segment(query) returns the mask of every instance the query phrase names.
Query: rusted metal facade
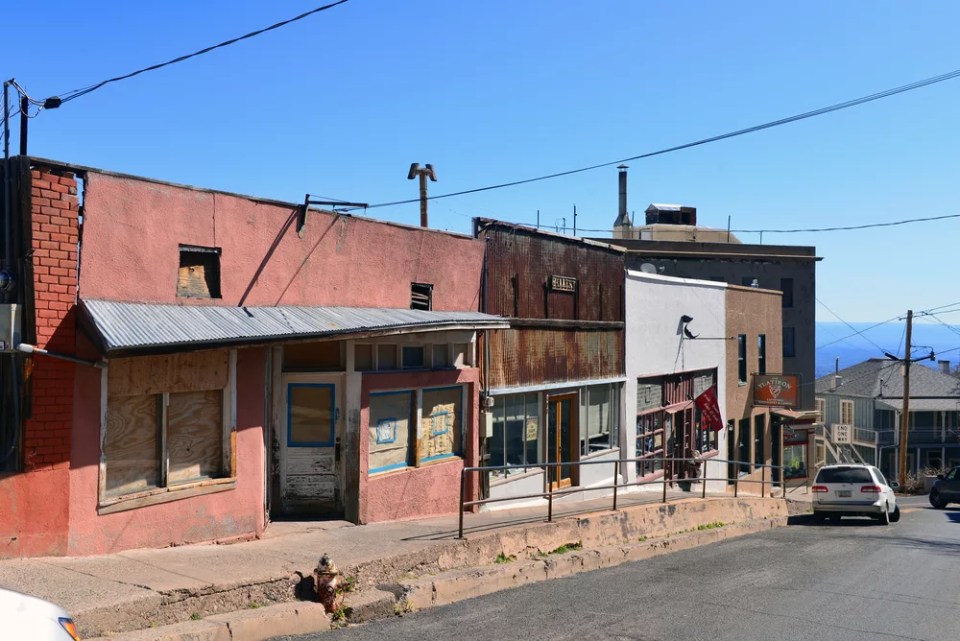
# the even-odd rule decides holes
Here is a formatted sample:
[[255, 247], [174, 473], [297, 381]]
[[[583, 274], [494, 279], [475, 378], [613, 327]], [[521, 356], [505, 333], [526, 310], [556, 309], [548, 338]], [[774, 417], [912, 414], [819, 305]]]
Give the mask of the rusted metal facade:
[[624, 324], [624, 265], [623, 252], [596, 242], [567, 237], [488, 219], [476, 219], [475, 235], [487, 242], [481, 311], [511, 318], [511, 329], [485, 332], [488, 345], [484, 384], [487, 389], [522, 387], [567, 381], [574, 382], [623, 376]]

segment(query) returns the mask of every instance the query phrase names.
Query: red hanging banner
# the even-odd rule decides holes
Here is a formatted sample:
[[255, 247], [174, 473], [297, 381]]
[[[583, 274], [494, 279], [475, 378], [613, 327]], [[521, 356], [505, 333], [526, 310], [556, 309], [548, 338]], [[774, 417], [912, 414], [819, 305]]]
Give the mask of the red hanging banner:
[[723, 423], [717, 396], [717, 386], [713, 385], [698, 396], [695, 400], [696, 405], [701, 412], [703, 427], [708, 428], [714, 431], [719, 431], [723, 429]]

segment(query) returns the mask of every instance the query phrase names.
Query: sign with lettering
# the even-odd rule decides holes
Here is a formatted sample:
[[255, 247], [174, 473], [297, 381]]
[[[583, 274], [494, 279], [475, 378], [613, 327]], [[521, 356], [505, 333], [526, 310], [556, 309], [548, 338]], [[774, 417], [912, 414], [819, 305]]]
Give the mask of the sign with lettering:
[[753, 405], [767, 407], [794, 408], [798, 407], [799, 385], [799, 376], [784, 374], [755, 374], [753, 381]]
[[550, 280], [550, 287], [552, 291], [567, 292], [576, 292], [577, 280], [575, 277], [551, 275]]
[[851, 437], [851, 426], [846, 424], [834, 424], [832, 428], [833, 434], [832, 433], [834, 443], [850, 443]]

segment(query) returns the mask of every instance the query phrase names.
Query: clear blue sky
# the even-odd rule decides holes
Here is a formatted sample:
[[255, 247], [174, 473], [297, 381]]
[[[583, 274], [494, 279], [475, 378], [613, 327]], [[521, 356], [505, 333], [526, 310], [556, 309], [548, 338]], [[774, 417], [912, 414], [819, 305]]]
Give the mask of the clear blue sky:
[[[606, 0], [587, 2], [532, 0], [443, 1], [355, 0], [295, 24], [179, 64], [105, 87], [31, 120], [31, 154], [166, 180], [291, 201], [308, 193], [373, 204], [416, 197], [416, 183], [405, 178], [410, 162], [433, 163], [440, 177], [431, 194], [463, 190], [616, 160], [810, 110], [960, 68], [956, 39], [960, 2], [709, 2]], [[639, 213], [652, 201], [696, 205], [702, 225], [740, 229], [826, 227], [960, 213], [960, 78], [845, 111], [677, 153], [630, 163], [630, 209]], [[51, 2], [10, 4], [5, 10], [2, 78], [14, 77], [36, 98], [63, 93], [252, 31], [318, 6], [318, 2]], [[873, 230], [811, 234], [764, 234], [763, 243], [815, 245], [824, 259], [818, 269], [818, 297], [846, 321], [877, 321], [959, 300], [956, 240], [960, 219]], [[431, 202], [431, 226], [469, 233], [471, 217], [481, 215], [519, 222], [554, 224], [578, 206], [580, 229], [609, 230], [617, 211], [617, 171], [610, 167], [570, 177]], [[371, 217], [418, 224], [416, 204], [368, 210]], [[757, 234], [742, 233], [743, 241], [759, 242]], [[821, 306], [819, 319], [836, 320]]]

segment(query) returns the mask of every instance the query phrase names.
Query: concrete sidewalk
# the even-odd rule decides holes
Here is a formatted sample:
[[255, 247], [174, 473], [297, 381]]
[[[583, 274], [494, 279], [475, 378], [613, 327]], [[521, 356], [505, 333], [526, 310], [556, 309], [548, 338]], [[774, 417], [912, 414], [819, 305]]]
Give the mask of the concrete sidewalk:
[[458, 515], [360, 526], [341, 521], [272, 522], [261, 539], [228, 545], [201, 545], [128, 551], [102, 556], [25, 559], [0, 562], [0, 585], [55, 601], [73, 614], [85, 639], [99, 635], [120, 639], [217, 639], [248, 641], [273, 635], [306, 632], [331, 625], [320, 605], [312, 603], [312, 571], [322, 554], [329, 554], [343, 573], [354, 581], [357, 592], [347, 596], [356, 613], [353, 621], [401, 611], [397, 608], [424, 607], [423, 595], [402, 600], [417, 591], [416, 581], [467, 568], [493, 565], [499, 554], [508, 560], [532, 551], [535, 559], [568, 546], [592, 549], [661, 537], [701, 527], [769, 520], [808, 510], [809, 496], [801, 490], [792, 494], [789, 500], [721, 495], [701, 499], [699, 494], [668, 490], [668, 503], [663, 505], [661, 492], [634, 492], [620, 496], [616, 513], [610, 497], [588, 500], [559, 500], [554, 503], [554, 523], [546, 524], [546, 506], [465, 514], [465, 539], [457, 539]]

